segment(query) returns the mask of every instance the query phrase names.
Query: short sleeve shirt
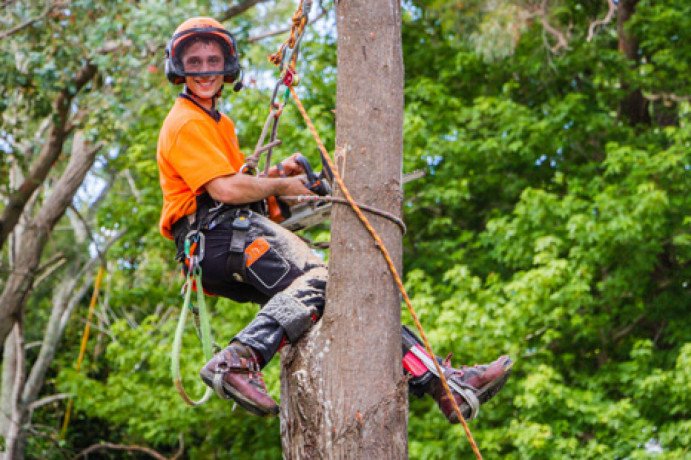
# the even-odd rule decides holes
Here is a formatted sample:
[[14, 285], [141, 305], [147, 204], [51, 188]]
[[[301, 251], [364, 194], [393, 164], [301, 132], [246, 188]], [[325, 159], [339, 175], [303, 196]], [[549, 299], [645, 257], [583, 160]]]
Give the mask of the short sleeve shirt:
[[170, 111], [163, 124], [159, 136], [157, 150], [157, 159], [161, 189], [163, 194], [163, 205], [159, 225], [160, 233], [167, 238], [172, 239], [172, 226], [179, 219], [196, 211], [196, 196], [203, 193], [205, 184], [214, 178], [233, 174], [239, 171], [244, 162], [244, 156], [240, 150], [234, 125], [230, 118], [223, 114], [215, 118], [201, 107], [183, 97], [179, 97]]

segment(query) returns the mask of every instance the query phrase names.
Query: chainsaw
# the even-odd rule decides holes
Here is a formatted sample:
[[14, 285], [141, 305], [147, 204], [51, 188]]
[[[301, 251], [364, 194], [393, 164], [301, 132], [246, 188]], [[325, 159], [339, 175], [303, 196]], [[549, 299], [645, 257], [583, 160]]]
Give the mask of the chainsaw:
[[[315, 200], [300, 202], [291, 206], [275, 197], [269, 197], [267, 201], [270, 219], [289, 230], [294, 231], [306, 229], [317, 225], [329, 219], [332, 207], [332, 202]], [[307, 180], [305, 186], [317, 196], [327, 197], [332, 195], [332, 187], [333, 175], [327, 164], [323, 161], [323, 170], [319, 173], [315, 173], [308, 159], [300, 154], [294, 159], [301, 165]], [[403, 184], [424, 176], [424, 171], [419, 170], [403, 175]]]

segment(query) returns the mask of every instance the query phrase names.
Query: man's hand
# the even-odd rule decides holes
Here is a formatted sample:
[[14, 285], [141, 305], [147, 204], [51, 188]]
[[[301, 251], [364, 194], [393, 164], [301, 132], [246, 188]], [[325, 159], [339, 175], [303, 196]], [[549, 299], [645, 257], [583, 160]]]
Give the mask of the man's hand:
[[313, 192], [306, 188], [306, 177], [303, 175], [296, 175], [296, 176], [280, 179], [283, 181], [282, 188], [281, 192], [278, 194], [280, 199], [290, 205], [295, 203], [291, 200], [286, 200], [281, 198], [281, 196], [310, 195], [314, 195]]
[[291, 177], [306, 173], [302, 165], [295, 159], [302, 153], [296, 152], [289, 157], [285, 159], [278, 164], [271, 167], [268, 172], [268, 177], [272, 178], [281, 177]]
[[307, 195], [313, 193], [305, 187], [306, 177], [302, 175], [275, 178], [265, 177], [259, 177], [239, 173], [211, 179], [204, 187], [214, 200], [230, 204], [243, 204], [250, 203], [264, 199], [270, 196], [295, 195]]

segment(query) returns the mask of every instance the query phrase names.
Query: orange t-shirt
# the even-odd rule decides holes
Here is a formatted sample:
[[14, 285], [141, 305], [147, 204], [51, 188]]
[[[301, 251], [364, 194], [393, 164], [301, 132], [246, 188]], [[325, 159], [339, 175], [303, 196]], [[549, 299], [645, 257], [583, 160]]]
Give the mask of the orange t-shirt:
[[170, 111], [163, 124], [158, 138], [157, 157], [161, 189], [163, 194], [163, 204], [159, 226], [161, 234], [167, 238], [172, 239], [172, 225], [179, 219], [196, 211], [196, 196], [203, 192], [205, 184], [217, 177], [233, 174], [239, 171], [244, 162], [244, 156], [240, 150], [233, 122], [225, 115], [221, 113], [218, 121], [190, 100], [179, 97]]

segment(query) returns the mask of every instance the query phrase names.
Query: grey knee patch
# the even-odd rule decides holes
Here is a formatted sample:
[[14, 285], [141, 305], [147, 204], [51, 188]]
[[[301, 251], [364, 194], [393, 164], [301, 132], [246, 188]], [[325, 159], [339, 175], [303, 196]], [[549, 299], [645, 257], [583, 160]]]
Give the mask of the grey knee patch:
[[288, 339], [292, 344], [313, 325], [312, 315], [317, 313], [316, 309], [306, 307], [300, 302], [293, 297], [280, 292], [272, 298], [260, 311], [258, 315], [263, 315], [271, 318], [278, 322], [285, 331]]

